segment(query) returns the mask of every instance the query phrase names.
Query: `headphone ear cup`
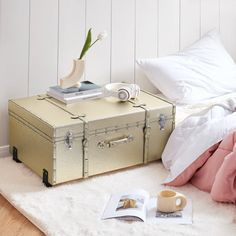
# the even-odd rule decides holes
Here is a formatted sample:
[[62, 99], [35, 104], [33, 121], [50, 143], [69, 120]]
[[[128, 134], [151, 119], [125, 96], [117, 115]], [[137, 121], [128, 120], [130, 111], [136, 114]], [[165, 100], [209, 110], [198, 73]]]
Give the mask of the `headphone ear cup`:
[[128, 87], [123, 87], [119, 89], [118, 90], [118, 98], [122, 101], [126, 101], [130, 99], [131, 99], [131, 89]]
[[140, 92], [140, 88], [137, 84], [133, 84], [115, 83], [111, 83], [106, 85], [105, 86], [104, 92], [105, 96], [114, 96], [118, 98], [118, 99], [122, 101], [126, 101], [132, 99], [136, 99], [138, 96]]

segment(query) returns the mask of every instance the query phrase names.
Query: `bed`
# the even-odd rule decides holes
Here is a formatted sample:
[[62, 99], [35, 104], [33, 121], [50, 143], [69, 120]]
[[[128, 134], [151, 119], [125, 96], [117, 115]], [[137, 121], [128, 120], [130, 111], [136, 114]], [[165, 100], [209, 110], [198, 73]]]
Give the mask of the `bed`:
[[[176, 105], [176, 112], [175, 123], [177, 127], [184, 119], [193, 114], [199, 113], [200, 112], [216, 104], [221, 104], [221, 103], [226, 101], [229, 99], [235, 98], [236, 96], [236, 92], [232, 92], [232, 93], [227, 94], [212, 98], [206, 100], [192, 105]], [[160, 94], [159, 95], [159, 96], [164, 97], [164, 95]]]
[[194, 185], [200, 189], [209, 192], [214, 200], [221, 202], [225, 202], [236, 203], [236, 91], [236, 64], [224, 47], [220, 39], [220, 34], [213, 30], [205, 35], [199, 40], [187, 48], [174, 54], [163, 57], [142, 59], [137, 60], [138, 64], [155, 87], [164, 95], [160, 95], [175, 103], [176, 107], [175, 128], [168, 141], [162, 155], [162, 161], [166, 169], [170, 170], [170, 174], [167, 178], [164, 183], [170, 186], [181, 186], [190, 181]]
[[[208, 103], [202, 104], [202, 106], [191, 107], [190, 111], [194, 113], [187, 117], [178, 124], [172, 133], [166, 145], [162, 155], [162, 161], [165, 167], [171, 171], [164, 183], [169, 186], [181, 186], [190, 181], [196, 187], [203, 191], [209, 192], [213, 200], [221, 202], [236, 203], [236, 111], [236, 96], [233, 92], [233, 94], [221, 97]], [[180, 109], [185, 111], [184, 115], [189, 115], [189, 108], [181, 106]], [[181, 119], [184, 117], [181, 114]], [[198, 110], [203, 108], [203, 110]]]

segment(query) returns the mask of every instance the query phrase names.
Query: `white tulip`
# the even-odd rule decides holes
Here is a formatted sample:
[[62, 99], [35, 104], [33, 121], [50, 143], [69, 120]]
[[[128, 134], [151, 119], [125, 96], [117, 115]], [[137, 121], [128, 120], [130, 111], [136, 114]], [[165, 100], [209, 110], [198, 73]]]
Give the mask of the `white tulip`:
[[106, 31], [102, 31], [104, 32], [99, 33], [97, 37], [98, 40], [102, 40], [108, 36], [106, 35], [108, 35]]
[[106, 35], [108, 35], [106, 31], [104, 31], [98, 34], [97, 38], [92, 44], [91, 41], [92, 36], [91, 29], [92, 28], [90, 28], [87, 34], [85, 42], [81, 52], [80, 55], [79, 59], [82, 59], [85, 55], [88, 50], [96, 43], [101, 40], [102, 40], [108, 36]]

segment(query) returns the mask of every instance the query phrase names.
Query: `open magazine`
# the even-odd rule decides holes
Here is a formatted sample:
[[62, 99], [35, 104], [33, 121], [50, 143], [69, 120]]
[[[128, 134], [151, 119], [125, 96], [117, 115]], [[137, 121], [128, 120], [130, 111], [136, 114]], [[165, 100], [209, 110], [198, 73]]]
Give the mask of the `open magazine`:
[[158, 223], [171, 223], [188, 224], [192, 224], [192, 204], [190, 199], [187, 200], [187, 204], [185, 208], [181, 211], [177, 211], [173, 213], [165, 213], [157, 211], [157, 198], [151, 198], [148, 192], [142, 189], [137, 189], [129, 191], [113, 194], [110, 198], [106, 206], [102, 216], [103, 220], [111, 218], [116, 218], [126, 220], [152, 221]]

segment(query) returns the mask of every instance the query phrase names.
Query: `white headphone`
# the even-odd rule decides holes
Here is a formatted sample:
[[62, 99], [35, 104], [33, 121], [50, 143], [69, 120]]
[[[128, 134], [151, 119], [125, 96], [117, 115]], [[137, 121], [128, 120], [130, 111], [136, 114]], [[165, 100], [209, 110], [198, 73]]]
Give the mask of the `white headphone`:
[[105, 95], [108, 96], [114, 96], [118, 98], [119, 100], [124, 101], [128, 101], [128, 100], [137, 98], [140, 93], [140, 87], [136, 84], [118, 83], [111, 83], [106, 85], [105, 86]]

